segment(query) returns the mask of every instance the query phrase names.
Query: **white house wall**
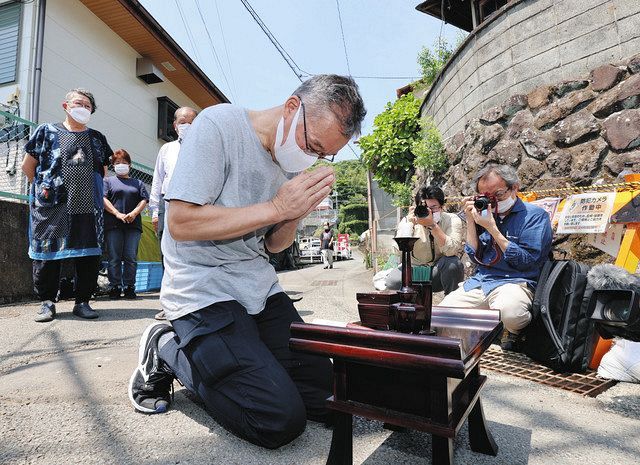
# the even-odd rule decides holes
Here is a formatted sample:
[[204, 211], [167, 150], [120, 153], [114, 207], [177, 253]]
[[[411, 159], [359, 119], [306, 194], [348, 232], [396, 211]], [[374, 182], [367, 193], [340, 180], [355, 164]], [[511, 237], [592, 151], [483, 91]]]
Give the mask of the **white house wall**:
[[[148, 85], [136, 77], [136, 59], [141, 56], [78, 0], [47, 0], [44, 43], [39, 122], [59, 122], [65, 117], [61, 105], [67, 91], [75, 87], [84, 87], [94, 94], [98, 109], [88, 125], [104, 133], [113, 149], [124, 148], [130, 153], [134, 161], [153, 168], [157, 154], [164, 141], [157, 138], [158, 97], [166, 96], [181, 106], [199, 107], [174, 85], [167, 81], [157, 84]], [[35, 41], [35, 17], [37, 13], [37, 2], [24, 5], [20, 48], [18, 84], [22, 94], [21, 115], [30, 119], [26, 97], [31, 88], [31, 79]], [[0, 87], [0, 100], [4, 100], [15, 90], [16, 84]]]

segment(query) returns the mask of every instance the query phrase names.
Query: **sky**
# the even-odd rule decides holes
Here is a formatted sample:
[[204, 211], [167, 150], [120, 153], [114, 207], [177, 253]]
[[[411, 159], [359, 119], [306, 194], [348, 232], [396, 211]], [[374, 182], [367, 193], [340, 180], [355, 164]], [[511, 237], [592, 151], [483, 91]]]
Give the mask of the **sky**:
[[[396, 90], [421, 76], [416, 58], [423, 46], [432, 46], [440, 35], [450, 43], [454, 43], [460, 30], [416, 10], [417, 0], [247, 0], [250, 5], [300, 70], [310, 74], [334, 73], [354, 76], [364, 100], [367, 112], [362, 131], [362, 135], [372, 133], [374, 117], [383, 111], [387, 102], [395, 100]], [[250, 109], [259, 110], [281, 105], [299, 85], [300, 81], [240, 0], [141, 0], [142, 4], [200, 67], [231, 102]], [[359, 151], [356, 145], [350, 144], [339, 152], [336, 161], [355, 158]], [[367, 77], [397, 77], [401, 79], [372, 79]]]

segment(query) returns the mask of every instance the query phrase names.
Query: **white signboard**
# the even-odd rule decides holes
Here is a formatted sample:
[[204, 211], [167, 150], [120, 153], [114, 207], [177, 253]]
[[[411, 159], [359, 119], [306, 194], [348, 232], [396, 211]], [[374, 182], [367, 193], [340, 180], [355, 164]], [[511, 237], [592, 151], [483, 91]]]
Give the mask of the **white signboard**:
[[591, 193], [577, 194], [567, 198], [565, 205], [560, 216], [557, 232], [562, 234], [581, 233], [602, 233], [606, 230], [613, 207], [616, 194], [612, 192], [610, 193]]
[[617, 257], [625, 229], [624, 224], [610, 224], [604, 233], [600, 234], [590, 234], [586, 236], [588, 244], [593, 246], [614, 257]]

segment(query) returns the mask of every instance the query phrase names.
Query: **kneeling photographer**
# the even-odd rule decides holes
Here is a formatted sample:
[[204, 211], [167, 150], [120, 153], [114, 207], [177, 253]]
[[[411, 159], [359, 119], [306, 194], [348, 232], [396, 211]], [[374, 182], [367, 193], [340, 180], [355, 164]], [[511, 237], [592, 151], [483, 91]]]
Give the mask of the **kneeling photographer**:
[[[419, 238], [413, 249], [412, 262], [413, 266], [431, 266], [431, 274], [432, 288], [434, 292], [444, 291], [446, 295], [458, 287], [458, 283], [462, 281], [464, 276], [464, 268], [459, 257], [461, 251], [463, 232], [462, 220], [455, 214], [444, 212], [442, 208], [445, 202], [444, 192], [439, 188], [434, 186], [420, 188], [415, 197], [415, 206], [410, 207], [409, 214], [398, 224], [398, 230], [402, 230], [413, 226], [413, 236]], [[384, 288], [395, 290], [401, 287], [401, 270], [397, 267], [387, 274], [384, 281]]]
[[458, 289], [446, 296], [439, 305], [454, 307], [482, 307], [500, 310], [501, 319], [508, 332], [501, 342], [503, 350], [518, 350], [520, 343], [519, 334], [531, 321], [531, 306], [540, 271], [548, 259], [552, 241], [552, 232], [549, 216], [544, 209], [522, 201], [517, 196], [520, 182], [516, 170], [508, 165], [488, 164], [476, 174], [473, 183], [479, 195], [465, 199], [463, 207], [467, 223], [467, 229], [465, 251], [477, 265], [477, 272], [462, 283]]

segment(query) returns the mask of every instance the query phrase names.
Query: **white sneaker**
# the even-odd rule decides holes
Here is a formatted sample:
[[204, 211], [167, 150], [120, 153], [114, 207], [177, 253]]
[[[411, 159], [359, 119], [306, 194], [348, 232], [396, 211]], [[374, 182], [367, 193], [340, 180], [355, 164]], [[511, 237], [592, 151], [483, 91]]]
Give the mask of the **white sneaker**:
[[640, 383], [640, 342], [636, 342], [623, 339], [616, 338], [611, 349], [603, 357], [598, 369], [598, 376], [607, 379], [613, 379], [628, 382]]

